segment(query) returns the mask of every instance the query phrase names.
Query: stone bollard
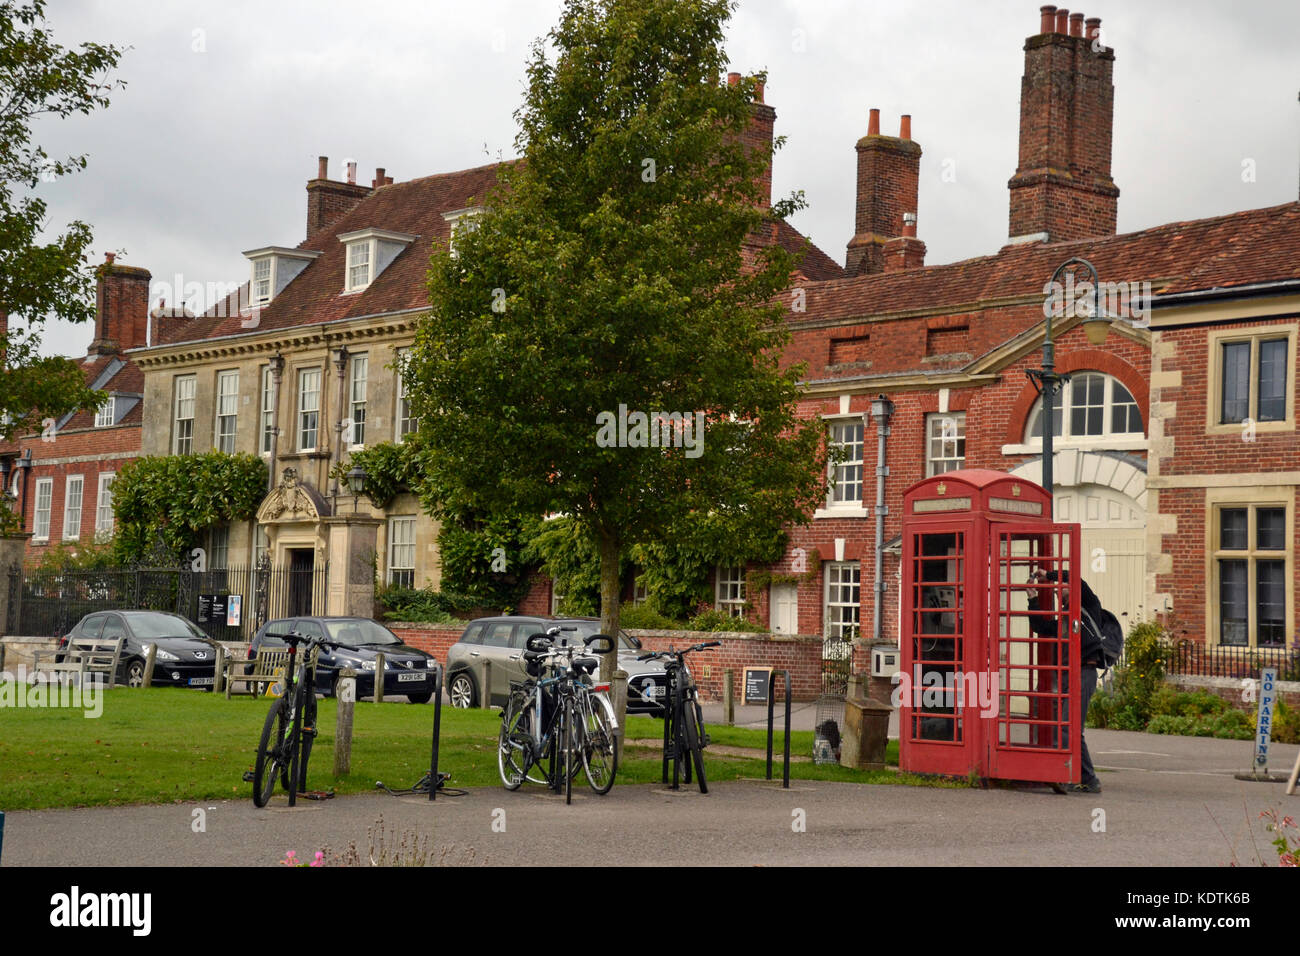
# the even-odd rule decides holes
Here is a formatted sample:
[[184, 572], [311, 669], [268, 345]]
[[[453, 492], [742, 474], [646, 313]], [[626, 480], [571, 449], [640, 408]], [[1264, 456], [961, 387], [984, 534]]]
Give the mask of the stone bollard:
[[212, 690], [214, 695], [222, 693], [224, 688], [224, 677], [226, 653], [225, 647], [218, 642], [215, 646], [214, 675]]
[[339, 674], [337, 706], [337, 718], [334, 748], [334, 766], [333, 771], [335, 778], [350, 773], [350, 760], [355, 702], [356, 698], [356, 671], [346, 667]]
[[142, 688], [147, 688], [151, 687], [153, 675], [155, 667], [157, 648], [157, 643], [151, 643], [145, 661], [143, 677]]
[[628, 673], [620, 668], [615, 671], [611, 684], [611, 701], [616, 715], [623, 715], [615, 732], [615, 757], [616, 765], [621, 764], [625, 737], [628, 691]]

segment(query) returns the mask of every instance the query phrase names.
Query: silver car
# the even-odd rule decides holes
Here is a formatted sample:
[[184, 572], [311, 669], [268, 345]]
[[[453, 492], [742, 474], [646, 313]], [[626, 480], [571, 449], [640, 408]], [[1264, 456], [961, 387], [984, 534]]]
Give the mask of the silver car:
[[[459, 640], [449, 649], [446, 669], [448, 694], [452, 706], [462, 708], [479, 707], [485, 693], [491, 705], [503, 706], [508, 698], [510, 681], [526, 681], [523, 656], [526, 639], [557, 625], [576, 628], [562, 633], [562, 637], [578, 644], [591, 635], [600, 633], [600, 620], [589, 618], [549, 618], [525, 616], [501, 616], [474, 620], [468, 625]], [[641, 641], [623, 631], [619, 631], [618, 666], [629, 674], [628, 713], [661, 713], [667, 683], [666, 674], [660, 661], [638, 662], [635, 657], [641, 652]]]

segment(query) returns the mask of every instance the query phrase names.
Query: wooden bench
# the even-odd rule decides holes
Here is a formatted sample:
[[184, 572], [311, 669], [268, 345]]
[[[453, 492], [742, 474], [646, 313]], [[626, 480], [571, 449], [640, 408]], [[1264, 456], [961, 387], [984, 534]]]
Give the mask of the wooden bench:
[[104, 674], [106, 686], [113, 686], [116, 681], [124, 639], [72, 638], [66, 648], [34, 652], [33, 660], [33, 672], [60, 676], [76, 674], [79, 683], [84, 682], [86, 674]]
[[264, 648], [259, 650], [254, 660], [227, 658], [224, 671], [223, 680], [227, 700], [231, 697], [234, 683], [238, 682], [244, 685], [245, 691], [257, 697], [266, 690], [264, 686], [270, 684], [284, 677], [288, 661], [288, 648]]

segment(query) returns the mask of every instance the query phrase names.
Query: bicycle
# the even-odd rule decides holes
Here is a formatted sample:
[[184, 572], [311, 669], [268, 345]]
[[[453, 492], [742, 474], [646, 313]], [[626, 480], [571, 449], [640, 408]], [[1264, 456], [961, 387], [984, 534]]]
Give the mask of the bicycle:
[[[251, 778], [254, 804], [257, 808], [265, 807], [273, 793], [277, 775], [288, 794], [290, 806], [295, 806], [297, 793], [306, 789], [307, 767], [317, 730], [317, 702], [315, 692], [317, 655], [320, 647], [340, 648], [348, 645], [316, 637], [303, 637], [294, 631], [282, 637], [289, 646], [284, 691], [272, 704], [265, 721]], [[295, 662], [300, 644], [304, 646], [295, 677]]]
[[679, 780], [683, 777], [686, 784], [690, 785], [692, 763], [701, 795], [708, 792], [703, 756], [703, 751], [710, 741], [704, 730], [702, 711], [698, 701], [697, 689], [685, 660], [686, 654], [721, 645], [720, 640], [693, 645], [678, 652], [670, 646], [667, 650], [639, 655], [637, 659], [643, 661], [659, 658], [663, 659], [668, 681], [668, 700], [665, 705], [662, 777], [665, 784], [669, 783], [668, 766], [670, 759], [673, 767], [671, 789], [680, 789]]
[[[591, 788], [602, 796], [612, 788], [617, 769], [615, 745], [616, 720], [607, 697], [608, 684], [594, 684], [590, 677], [598, 662], [590, 657], [574, 657], [580, 648], [563, 642], [557, 647], [554, 642], [561, 630], [574, 630], [557, 626], [528, 639], [524, 656], [526, 669], [533, 680], [511, 683], [510, 696], [503, 711], [498, 744], [498, 767], [504, 788], [514, 792], [526, 781], [546, 785], [555, 791], [564, 790], [567, 803], [571, 803], [573, 779], [577, 776], [579, 762]], [[600, 634], [587, 637], [582, 649], [602, 654], [613, 650], [613, 640]]]

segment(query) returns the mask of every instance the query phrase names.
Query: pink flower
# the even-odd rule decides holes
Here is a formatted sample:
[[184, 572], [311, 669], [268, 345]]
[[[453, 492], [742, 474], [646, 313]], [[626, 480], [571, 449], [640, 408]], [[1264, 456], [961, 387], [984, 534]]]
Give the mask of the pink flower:
[[313, 862], [308, 865], [311, 867], [320, 867], [325, 865], [322, 851], [317, 851], [314, 858]]
[[1284, 867], [1297, 867], [1297, 861], [1295, 855], [1288, 852], [1281, 855], [1279, 859], [1279, 866]]

